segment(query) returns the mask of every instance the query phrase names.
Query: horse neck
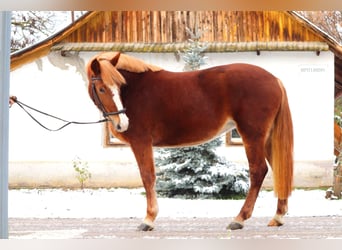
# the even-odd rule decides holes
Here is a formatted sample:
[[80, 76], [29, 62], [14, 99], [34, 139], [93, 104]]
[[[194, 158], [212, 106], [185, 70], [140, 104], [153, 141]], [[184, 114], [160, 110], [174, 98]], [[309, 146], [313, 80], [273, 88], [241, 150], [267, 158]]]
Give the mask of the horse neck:
[[119, 70], [119, 71], [125, 79], [127, 85], [135, 85], [140, 83], [144, 81], [144, 79], [152, 74], [153, 74], [153, 72], [149, 70], [145, 72], [140, 73], [132, 72], [125, 70]]
[[126, 83], [121, 86], [121, 94], [125, 96], [127, 92], [136, 92], [137, 89], [139, 89], [143, 88], [143, 80], [147, 72], [139, 73], [132, 72], [125, 70], [119, 70], [119, 71], [125, 79]]

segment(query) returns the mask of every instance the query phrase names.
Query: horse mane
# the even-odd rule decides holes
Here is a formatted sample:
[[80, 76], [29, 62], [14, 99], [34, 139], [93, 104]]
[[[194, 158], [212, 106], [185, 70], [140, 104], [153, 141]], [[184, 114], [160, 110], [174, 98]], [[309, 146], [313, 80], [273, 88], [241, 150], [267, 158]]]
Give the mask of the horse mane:
[[99, 62], [101, 70], [101, 75], [104, 82], [112, 86], [116, 84], [120, 86], [126, 83], [126, 81], [122, 75], [118, 70], [120, 69], [135, 73], [142, 73], [150, 70], [154, 72], [162, 70], [160, 67], [146, 63], [141, 60], [125, 54], [121, 54], [117, 63], [115, 67], [111, 64], [110, 60], [116, 56], [118, 52], [105, 52], [95, 57]]

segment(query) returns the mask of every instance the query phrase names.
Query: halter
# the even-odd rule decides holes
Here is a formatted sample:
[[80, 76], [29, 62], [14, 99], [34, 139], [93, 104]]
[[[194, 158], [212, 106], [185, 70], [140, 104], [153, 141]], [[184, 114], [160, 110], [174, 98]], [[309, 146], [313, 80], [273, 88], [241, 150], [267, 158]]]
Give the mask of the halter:
[[126, 112], [126, 109], [124, 108], [118, 111], [114, 112], [107, 112], [106, 113], [105, 108], [98, 95], [96, 90], [95, 83], [96, 80], [101, 80], [102, 82], [102, 78], [100, 77], [93, 77], [91, 78], [92, 82], [92, 93], [94, 100], [95, 103], [99, 108], [103, 115], [103, 117], [107, 118], [108, 116], [113, 115], [118, 115]]

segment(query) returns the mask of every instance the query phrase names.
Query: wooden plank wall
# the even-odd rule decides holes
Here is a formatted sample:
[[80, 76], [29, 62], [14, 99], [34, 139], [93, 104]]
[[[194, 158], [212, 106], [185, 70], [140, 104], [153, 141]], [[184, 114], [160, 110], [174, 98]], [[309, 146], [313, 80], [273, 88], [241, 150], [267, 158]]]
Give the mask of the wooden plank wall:
[[142, 42], [153, 43], [176, 42], [185, 42], [189, 37], [186, 31], [186, 27], [194, 30], [196, 22], [200, 30], [204, 31], [202, 40], [210, 42], [217, 41], [225, 42], [276, 41], [321, 41], [320, 38], [304, 26], [296, 21], [284, 12], [278, 11], [106, 11], [100, 12], [88, 22], [77, 29], [64, 39], [64, 42]]

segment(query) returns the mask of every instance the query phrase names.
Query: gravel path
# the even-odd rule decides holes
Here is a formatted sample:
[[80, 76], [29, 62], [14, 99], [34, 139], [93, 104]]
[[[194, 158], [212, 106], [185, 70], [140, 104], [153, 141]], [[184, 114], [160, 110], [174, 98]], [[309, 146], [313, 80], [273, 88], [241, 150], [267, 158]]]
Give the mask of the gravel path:
[[155, 230], [150, 232], [143, 232], [135, 231], [141, 220], [137, 218], [87, 218], [81, 219], [63, 218], [34, 219], [26, 218], [10, 218], [9, 223], [9, 238], [12, 239], [144, 239], [148, 238], [153, 239], [342, 239], [342, 217], [338, 216], [321, 216], [317, 217], [286, 217], [285, 225], [278, 228], [266, 227], [269, 218], [261, 217], [252, 218], [245, 223], [245, 229], [234, 231], [228, 231], [225, 228], [231, 218], [157, 218]]

